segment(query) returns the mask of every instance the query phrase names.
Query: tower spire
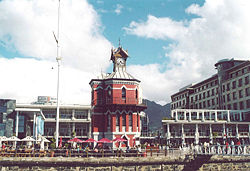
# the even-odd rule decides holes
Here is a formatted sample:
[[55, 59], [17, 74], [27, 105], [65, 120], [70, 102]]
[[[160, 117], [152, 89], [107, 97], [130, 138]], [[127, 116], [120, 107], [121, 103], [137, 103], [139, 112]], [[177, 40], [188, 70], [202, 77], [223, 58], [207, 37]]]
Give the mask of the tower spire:
[[120, 38], [119, 39], [119, 47], [121, 47]]

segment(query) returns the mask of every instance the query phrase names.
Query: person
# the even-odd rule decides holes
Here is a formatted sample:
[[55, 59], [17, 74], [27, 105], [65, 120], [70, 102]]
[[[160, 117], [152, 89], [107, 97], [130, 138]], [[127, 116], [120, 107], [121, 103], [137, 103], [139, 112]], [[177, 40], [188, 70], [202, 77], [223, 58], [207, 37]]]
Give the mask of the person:
[[228, 154], [228, 150], [229, 144], [227, 140], [225, 144], [226, 146], [226, 154]]
[[235, 141], [231, 140], [231, 154], [233, 154], [234, 146], [234, 142]]
[[241, 151], [241, 144], [239, 139], [237, 139], [236, 146], [237, 150], [237, 154], [241, 153], [242, 149]]
[[2, 149], [5, 150], [6, 146], [5, 147], [5, 143], [2, 144]]

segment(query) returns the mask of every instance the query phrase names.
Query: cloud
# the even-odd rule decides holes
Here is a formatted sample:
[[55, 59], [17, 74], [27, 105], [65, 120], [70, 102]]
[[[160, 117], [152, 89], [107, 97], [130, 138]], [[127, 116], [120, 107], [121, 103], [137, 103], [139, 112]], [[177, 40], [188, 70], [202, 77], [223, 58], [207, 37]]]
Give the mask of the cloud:
[[[216, 1], [208, 0], [201, 6], [194, 4], [190, 5], [186, 10], [187, 15], [188, 14], [196, 15], [195, 18], [188, 20], [176, 21], [167, 17], [158, 18], [149, 14], [147, 21], [141, 22], [132, 21], [129, 26], [124, 28], [127, 34], [137, 35], [135, 36], [161, 40], [172, 40], [173, 43], [167, 45], [162, 49], [167, 49], [165, 56], [169, 61], [167, 65], [163, 64], [154, 65], [153, 70], [152, 65], [138, 66], [131, 66], [132, 75], [138, 75], [144, 85], [144, 94], [148, 97], [152, 97], [152, 100], [161, 101], [163, 100], [170, 101], [170, 96], [181, 88], [190, 83], [200, 81], [216, 73], [213, 65], [219, 60], [225, 58], [232, 58], [249, 60], [250, 48], [249, 49], [250, 39], [250, 22], [249, 18], [250, 14], [250, 2], [242, 0], [237, 1], [231, 0], [224, 0]], [[159, 69], [164, 67], [168, 68], [161, 73]], [[139, 72], [136, 68], [140, 68], [141, 67], [145, 69]], [[155, 95], [149, 90], [154, 90]], [[146, 68], [151, 68], [150, 71]], [[159, 91], [162, 93], [157, 93]]]
[[117, 15], [121, 14], [121, 9], [122, 11], [123, 6], [119, 4], [117, 4], [115, 11], [115, 12]]
[[[25, 57], [29, 57], [29, 59], [21, 58], [8, 59], [4, 58], [0, 58], [0, 76], [5, 83], [1, 82], [0, 89], [0, 94], [1, 98], [11, 98], [18, 99], [19, 102], [29, 102], [33, 101], [40, 95], [56, 96], [56, 82], [57, 78], [56, 71], [56, 44], [52, 32], [57, 33], [57, 17], [58, 1], [54, 0], [5, 0], [0, 2], [0, 46], [17, 51], [20, 54]], [[102, 24], [98, 15], [91, 5], [85, 0], [66, 0], [61, 2], [60, 33], [61, 50], [62, 54], [61, 89], [61, 102], [73, 103], [90, 104], [90, 87], [88, 84], [91, 78], [95, 78], [99, 74], [101, 70], [106, 70], [110, 64], [109, 60], [111, 44], [102, 34], [103, 28]], [[0, 56], [5, 56], [3, 52], [0, 52]], [[55, 69], [51, 70], [52, 65]]]
[[[0, 73], [2, 81], [0, 85], [1, 93], [1, 98], [7, 98], [16, 99], [20, 103], [27, 103], [36, 101], [37, 97], [42, 95], [56, 97], [57, 87], [57, 71], [56, 62], [45, 61], [41, 61], [34, 59], [28, 59], [14, 58], [12, 59], [0, 58]], [[62, 103], [73, 104], [90, 104], [90, 88], [88, 84], [90, 80], [93, 76], [86, 72], [68, 67], [62, 66], [60, 69], [60, 80], [59, 97]]]
[[[11, 1], [8, 0], [4, 1], [0, 1], [0, 28], [1, 26], [0, 35], [0, 41], [7, 47], [11, 47], [15, 49], [24, 56], [34, 57], [40, 59], [54, 61], [56, 54], [56, 44], [52, 32], [57, 33], [57, 17], [58, 1], [44, 0], [13, 0]], [[110, 65], [106, 57], [110, 55], [111, 44], [102, 34], [102, 26], [98, 15], [91, 5], [85, 0], [68, 0], [66, 1], [61, 1], [60, 30], [60, 38], [63, 61], [64, 65], [75, 67], [81, 70], [99, 72], [102, 68], [97, 64], [102, 64], [102, 67], [106, 69]]]

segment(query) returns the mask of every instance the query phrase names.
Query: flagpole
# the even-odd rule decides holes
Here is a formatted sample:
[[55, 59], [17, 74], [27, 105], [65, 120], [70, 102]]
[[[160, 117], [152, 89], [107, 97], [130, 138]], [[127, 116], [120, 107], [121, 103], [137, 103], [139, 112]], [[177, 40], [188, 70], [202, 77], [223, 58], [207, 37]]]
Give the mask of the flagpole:
[[59, 36], [59, 32], [60, 16], [60, 0], [59, 0], [58, 11], [58, 25], [57, 36], [56, 40], [57, 44], [57, 55], [56, 60], [58, 64], [58, 69], [57, 86], [57, 105], [56, 122], [56, 148], [58, 147], [59, 131], [59, 111], [60, 107], [59, 102], [59, 88], [60, 78], [59, 80], [60, 76], [60, 66], [61, 58], [60, 51]]

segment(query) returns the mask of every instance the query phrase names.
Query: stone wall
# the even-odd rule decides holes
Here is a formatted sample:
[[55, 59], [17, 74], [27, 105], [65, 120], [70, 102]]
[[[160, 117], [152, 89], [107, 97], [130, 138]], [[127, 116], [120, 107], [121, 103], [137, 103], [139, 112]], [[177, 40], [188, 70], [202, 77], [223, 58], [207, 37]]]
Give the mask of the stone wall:
[[73, 158], [60, 157], [48, 158], [50, 157], [37, 158], [25, 157], [27, 158], [4, 157], [0, 157], [0, 171], [17, 170], [21, 170], [25, 171], [32, 170], [52, 170], [50, 171], [61, 170], [71, 171], [75, 170], [94, 171], [149, 171], [159, 171], [178, 170], [189, 171], [198, 170], [202, 171], [219, 170], [243, 170], [247, 171], [250, 170], [250, 156], [198, 156], [194, 158], [180, 157], [182, 158], [158, 157], [132, 158], [133, 157], [121, 158]]

